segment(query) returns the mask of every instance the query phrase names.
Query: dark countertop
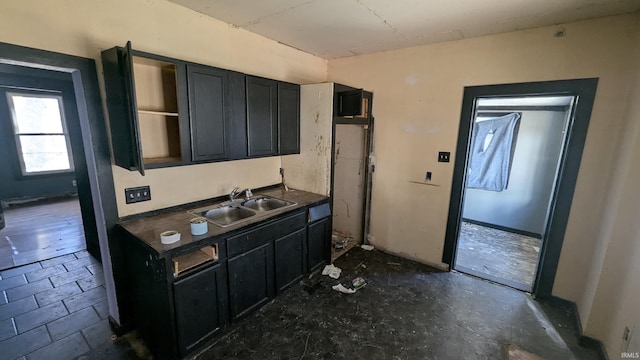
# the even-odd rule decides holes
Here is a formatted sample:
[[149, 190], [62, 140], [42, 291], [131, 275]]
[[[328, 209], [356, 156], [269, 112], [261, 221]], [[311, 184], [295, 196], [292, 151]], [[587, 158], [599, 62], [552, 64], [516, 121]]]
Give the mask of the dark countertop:
[[[190, 220], [195, 217], [186, 211], [210, 205], [215, 205], [224, 201], [212, 200], [210, 204], [200, 204], [196, 206], [182, 208], [178, 210], [162, 214], [122, 221], [119, 225], [128, 232], [144, 242], [161, 257], [182, 247], [243, 228], [250, 225], [265, 221], [276, 216], [312, 205], [328, 199], [328, 197], [304, 191], [291, 189], [290, 191], [285, 191], [280, 187], [273, 189], [255, 191], [253, 196], [264, 195], [297, 203], [295, 206], [287, 207], [271, 211], [265, 214], [258, 213], [254, 216], [233, 226], [221, 227], [212, 223], [208, 222], [208, 233], [196, 236], [190, 234]], [[160, 242], [160, 233], [173, 229], [181, 233], [181, 239], [173, 244], [165, 245]]]

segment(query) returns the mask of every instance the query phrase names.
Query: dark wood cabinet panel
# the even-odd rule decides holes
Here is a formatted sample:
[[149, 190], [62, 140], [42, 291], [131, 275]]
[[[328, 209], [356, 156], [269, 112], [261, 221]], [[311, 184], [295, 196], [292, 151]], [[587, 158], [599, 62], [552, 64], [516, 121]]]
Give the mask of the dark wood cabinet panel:
[[227, 289], [226, 285], [227, 277], [225, 264], [217, 264], [174, 283], [174, 296], [179, 349], [183, 356], [200, 344], [208, 340], [218, 332], [227, 321], [228, 316], [227, 307]]
[[278, 150], [277, 147], [278, 142], [277, 135], [278, 130], [277, 115], [277, 81], [268, 79], [250, 76], [246, 76], [247, 121], [248, 157], [254, 157], [276, 155]]
[[136, 110], [135, 93], [133, 81], [131, 52], [130, 43], [124, 48], [112, 48], [102, 52], [102, 59], [107, 106], [109, 111], [109, 121], [114, 160], [115, 164], [126, 169], [139, 172], [144, 176], [144, 169], [141, 150], [138, 119]]
[[187, 64], [189, 96], [189, 109], [191, 129], [192, 157], [193, 162], [228, 160], [246, 158], [247, 154], [246, 145], [245, 92], [244, 75], [239, 73], [211, 67], [192, 64]]
[[279, 155], [294, 154], [300, 154], [300, 85], [280, 82], [278, 84], [278, 131]]
[[277, 292], [280, 293], [298, 281], [302, 279], [303, 275], [306, 271], [306, 261], [305, 257], [306, 247], [306, 230], [304, 228], [281, 238], [275, 240], [274, 246], [275, 258], [275, 280]]
[[307, 246], [308, 248], [307, 253], [308, 271], [313, 272], [323, 265], [327, 263], [330, 255], [331, 225], [331, 218], [328, 217], [308, 225]]
[[273, 243], [269, 242], [234, 258], [228, 259], [229, 283], [229, 304], [231, 317], [235, 320], [240, 318], [269, 301], [274, 295]]
[[192, 161], [230, 159], [229, 137], [230, 133], [230, 120], [227, 113], [227, 99], [229, 91], [229, 78], [228, 71], [188, 64], [187, 66], [192, 149]]

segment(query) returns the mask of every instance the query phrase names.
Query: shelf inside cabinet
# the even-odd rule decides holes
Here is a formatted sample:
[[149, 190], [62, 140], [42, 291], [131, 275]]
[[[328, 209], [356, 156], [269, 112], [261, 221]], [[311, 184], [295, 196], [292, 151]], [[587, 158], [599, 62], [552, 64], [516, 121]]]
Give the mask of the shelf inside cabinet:
[[140, 110], [139, 108], [138, 113], [141, 114], [157, 115], [170, 116], [179, 116], [179, 113], [175, 112], [153, 111], [155, 110]]
[[138, 109], [143, 109], [147, 111], [164, 112], [177, 114], [179, 111], [177, 97], [177, 73], [175, 64], [142, 57], [134, 56], [133, 63], [135, 83], [136, 99]]
[[182, 159], [181, 149], [179, 117], [175, 116], [168, 116], [146, 113], [139, 113], [139, 123], [142, 152], [145, 164], [148, 163], [147, 159], [174, 158]]
[[218, 261], [219, 258], [218, 253], [218, 243], [211, 246], [206, 246], [192, 252], [179, 256], [173, 258], [173, 267], [174, 277], [178, 277], [181, 273], [205, 263]]

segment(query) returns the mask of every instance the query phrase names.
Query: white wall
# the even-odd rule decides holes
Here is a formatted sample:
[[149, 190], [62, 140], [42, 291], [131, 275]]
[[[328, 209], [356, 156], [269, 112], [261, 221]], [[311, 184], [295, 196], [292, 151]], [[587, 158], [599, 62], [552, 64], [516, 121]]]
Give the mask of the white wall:
[[[326, 61], [319, 58], [227, 24], [163, 0], [75, 0], [53, 1], [29, 0], [8, 0], [0, 2], [0, 41], [25, 46], [91, 58], [98, 62], [99, 78], [102, 82], [100, 58], [100, 50], [123, 45], [131, 39], [134, 49], [295, 83], [318, 83], [326, 80]], [[113, 171], [119, 216], [124, 216], [225, 194], [235, 186], [254, 187], [269, 185], [279, 182], [280, 156], [259, 159], [149, 170], [145, 176], [114, 166]], [[151, 184], [152, 201], [126, 205], [124, 201], [124, 188]]]
[[567, 111], [521, 111], [522, 115], [515, 138], [515, 145], [507, 190], [498, 192], [478, 189], [467, 188], [464, 197], [463, 218], [474, 220], [537, 234], [544, 234], [548, 207], [553, 189], [556, 172], [562, 147], [567, 116]]

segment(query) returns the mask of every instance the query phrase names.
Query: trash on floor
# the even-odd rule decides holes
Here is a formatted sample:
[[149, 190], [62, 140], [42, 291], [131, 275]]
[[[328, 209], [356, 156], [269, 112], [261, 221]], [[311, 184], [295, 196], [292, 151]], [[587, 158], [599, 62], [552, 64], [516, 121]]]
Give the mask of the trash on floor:
[[351, 281], [354, 288], [356, 291], [360, 289], [366, 285], [367, 284], [365, 280], [361, 277], [357, 277]]
[[340, 232], [334, 231], [332, 235], [332, 243], [334, 248], [337, 249], [343, 249], [347, 247], [349, 243], [349, 242], [353, 240], [353, 238], [344, 234]]
[[397, 266], [401, 266], [401, 264], [396, 262], [392, 262], [388, 261], [387, 264], [390, 265]]
[[344, 287], [340, 282], [339, 284], [332, 287], [332, 289], [345, 294], [352, 294], [356, 292], [358, 290], [351, 289]]
[[338, 279], [342, 271], [341, 269], [331, 264], [325, 266], [322, 272], [322, 275], [327, 275], [332, 278], [334, 279]]
[[373, 250], [374, 248], [374, 246], [365, 244], [362, 244], [360, 247], [364, 250], [369, 251]]

